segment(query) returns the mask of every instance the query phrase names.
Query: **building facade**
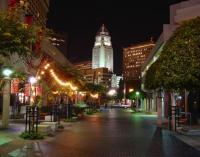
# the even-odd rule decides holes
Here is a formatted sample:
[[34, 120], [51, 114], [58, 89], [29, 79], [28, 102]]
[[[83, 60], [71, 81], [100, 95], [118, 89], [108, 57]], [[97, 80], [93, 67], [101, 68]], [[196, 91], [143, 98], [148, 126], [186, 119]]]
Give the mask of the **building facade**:
[[111, 87], [111, 81], [112, 73], [107, 69], [109, 68], [97, 68], [95, 69], [81, 70], [82, 73], [86, 81], [86, 82], [90, 83], [103, 85], [103, 86], [107, 88]]
[[90, 61], [84, 61], [76, 63], [74, 63], [74, 67], [82, 74], [84, 78], [87, 83], [100, 84], [106, 87], [111, 87], [111, 84], [112, 72], [109, 71], [108, 68], [100, 68], [92, 69], [92, 61], [88, 60]]
[[10, 7], [17, 6], [15, 5], [20, 4], [22, 8], [26, 11], [26, 16], [31, 16], [33, 18], [33, 22], [36, 24], [41, 26], [44, 27], [46, 26], [47, 16], [47, 15], [49, 8], [49, 0], [1, 0], [0, 3], [0, 8], [1, 10], [5, 10]]
[[56, 32], [51, 36], [53, 37], [49, 37], [49, 39], [53, 45], [57, 47], [65, 56], [67, 56], [68, 48], [68, 42], [69, 44], [68, 35], [66, 33]]
[[0, 10], [6, 10], [8, 6], [8, 0], [1, 0], [0, 3]]
[[152, 42], [154, 41], [150, 41], [150, 42], [134, 45], [127, 47], [123, 49], [123, 76], [125, 80], [125, 81], [134, 80], [140, 80], [141, 78], [141, 67], [147, 58], [150, 52], [153, 48], [156, 45]]
[[45, 27], [46, 26], [47, 18], [47, 14], [49, 10], [49, 0], [20, 0], [21, 5], [24, 5], [26, 10], [27, 15], [29, 15], [33, 16], [34, 23], [41, 26]]
[[74, 63], [74, 67], [75, 66], [77, 70], [81, 71], [90, 70], [92, 69], [92, 61], [90, 60], [88, 61], [84, 61], [76, 63]]
[[111, 37], [107, 29], [103, 24], [98, 32], [96, 36], [94, 45], [92, 55], [92, 69], [101, 68], [108, 68], [109, 71], [113, 72], [113, 50], [111, 41]]
[[122, 76], [118, 76], [115, 74], [113, 74], [111, 80], [111, 87], [114, 88], [119, 88], [119, 83], [122, 78], [123, 80], [123, 77]]

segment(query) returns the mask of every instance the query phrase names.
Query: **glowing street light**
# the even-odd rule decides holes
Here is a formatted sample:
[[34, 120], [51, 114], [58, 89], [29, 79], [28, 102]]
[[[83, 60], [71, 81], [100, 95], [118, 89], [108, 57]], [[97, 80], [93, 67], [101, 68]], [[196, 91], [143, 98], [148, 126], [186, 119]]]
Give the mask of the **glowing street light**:
[[37, 81], [38, 80], [34, 77], [32, 75], [29, 79], [29, 81], [31, 84], [35, 84]]
[[137, 110], [139, 106], [139, 102], [138, 97], [140, 93], [141, 92], [136, 91], [136, 98], [137, 102], [136, 106]]
[[36, 96], [36, 92], [34, 91], [35, 89], [34, 85], [37, 81], [37, 79], [35, 77], [31, 76], [30, 78], [29, 76], [30, 90], [30, 106], [32, 106], [34, 101], [34, 96]]
[[115, 89], [112, 89], [108, 91], [108, 95], [113, 96], [117, 94], [115, 93], [117, 93]]
[[134, 89], [132, 88], [130, 88], [129, 91], [130, 92], [134, 91]]
[[6, 78], [10, 78], [10, 75], [14, 72], [10, 69], [7, 68], [2, 71], [4, 72], [2, 72], [5, 77]]

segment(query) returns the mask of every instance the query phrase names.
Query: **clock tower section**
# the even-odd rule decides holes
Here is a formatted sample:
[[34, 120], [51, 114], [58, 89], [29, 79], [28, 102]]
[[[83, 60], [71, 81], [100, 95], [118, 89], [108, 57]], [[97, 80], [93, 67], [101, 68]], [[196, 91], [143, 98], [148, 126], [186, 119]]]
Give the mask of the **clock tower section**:
[[95, 41], [93, 49], [92, 60], [92, 69], [101, 68], [109, 68], [107, 69], [111, 72], [113, 72], [113, 50], [111, 40], [111, 38], [107, 29], [103, 24], [97, 33], [96, 38], [95, 36]]

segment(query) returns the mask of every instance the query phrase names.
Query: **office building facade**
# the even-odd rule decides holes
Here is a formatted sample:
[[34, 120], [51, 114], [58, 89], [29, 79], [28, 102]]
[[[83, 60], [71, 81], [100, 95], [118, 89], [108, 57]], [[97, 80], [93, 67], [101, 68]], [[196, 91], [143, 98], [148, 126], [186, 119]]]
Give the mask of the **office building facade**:
[[148, 42], [140, 44], [130, 46], [123, 49], [123, 76], [125, 80], [125, 81], [134, 80], [140, 80], [141, 78], [141, 67], [147, 58], [149, 54], [155, 45], [152, 40], [151, 42]]

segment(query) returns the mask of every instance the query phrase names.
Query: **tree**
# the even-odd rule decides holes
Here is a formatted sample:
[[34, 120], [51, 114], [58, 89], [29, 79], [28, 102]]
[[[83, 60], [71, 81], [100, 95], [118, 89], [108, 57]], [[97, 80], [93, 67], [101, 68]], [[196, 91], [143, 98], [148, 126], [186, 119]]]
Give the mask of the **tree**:
[[[24, 62], [26, 62], [30, 61], [31, 57], [34, 53], [33, 53], [35, 49], [34, 48], [35, 44], [39, 41], [37, 40], [42, 38], [42, 37], [40, 33], [41, 31], [40, 27], [29, 25], [23, 22], [21, 16], [22, 18], [23, 13], [21, 9], [19, 8], [15, 8], [4, 12], [0, 12], [0, 62], [1, 68], [7, 66], [12, 66], [13, 70], [15, 70], [15, 74], [17, 73], [16, 66], [19, 62], [24, 65]], [[1, 79], [0, 84], [1, 87], [4, 88], [3, 93], [3, 105], [2, 126], [7, 129], [9, 123], [8, 118], [9, 120], [9, 116], [10, 94], [10, 80], [6, 79]]]
[[131, 91], [133, 92], [129, 92], [127, 95], [127, 98], [131, 100], [142, 99], [146, 98], [145, 97], [145, 93], [141, 91], [140, 92], [136, 91]]
[[23, 22], [21, 21], [21, 17], [19, 13], [17, 12], [11, 14], [8, 12], [4, 13], [0, 12], [0, 54], [4, 56], [8, 56], [11, 54], [16, 53], [20, 56], [26, 57], [31, 54], [32, 50], [33, 50], [31, 46], [32, 44], [33, 46], [36, 42], [37, 37], [40, 30], [40, 28], [35, 26], [29, 26]]
[[[199, 92], [200, 88], [200, 17], [199, 17], [183, 22], [175, 31], [171, 38], [167, 42], [163, 48], [163, 50], [159, 58], [149, 69], [146, 74], [145, 83], [145, 87], [148, 89], [156, 89], [162, 87], [166, 90], [170, 92], [171, 96], [171, 105], [175, 104], [174, 91], [179, 92], [186, 90], [190, 92], [197, 91]], [[194, 105], [192, 102], [189, 106]]]
[[97, 84], [90, 83], [86, 83], [85, 85], [85, 89], [90, 92], [93, 93], [101, 93], [102, 94], [106, 92], [106, 88], [104, 86]]
[[189, 90], [200, 89], [200, 44], [199, 46], [200, 40], [200, 17], [186, 21], [181, 24], [176, 30], [172, 36], [168, 41], [164, 47], [162, 52], [159, 58], [149, 69], [146, 74], [145, 87], [151, 89], [155, 89], [161, 86], [165, 89], [172, 90], [181, 90], [185, 89]]
[[160, 68], [159, 70], [160, 66], [159, 63], [161, 62], [157, 61], [151, 65], [147, 72], [146, 72], [144, 85], [147, 90], [150, 90], [155, 89], [161, 86], [161, 85], [163, 81], [163, 77], [160, 76]]

